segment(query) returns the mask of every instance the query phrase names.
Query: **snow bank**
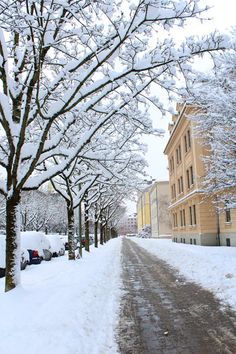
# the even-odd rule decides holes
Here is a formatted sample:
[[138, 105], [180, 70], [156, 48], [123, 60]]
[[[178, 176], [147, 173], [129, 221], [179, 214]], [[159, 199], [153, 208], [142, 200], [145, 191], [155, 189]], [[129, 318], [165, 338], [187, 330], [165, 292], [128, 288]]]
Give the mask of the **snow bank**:
[[95, 249], [92, 245], [90, 254], [85, 252], [82, 260], [68, 261], [66, 256], [55, 258], [50, 262], [44, 262], [37, 266], [29, 266], [22, 274], [22, 281], [23, 287], [19, 287], [8, 293], [3, 293], [3, 279], [0, 279], [0, 315], [0, 331], [1, 335], [0, 354], [30, 354], [33, 348], [37, 348], [45, 354], [113, 354], [118, 352], [114, 337], [114, 330], [118, 322], [119, 300], [121, 295], [120, 284], [120, 254], [121, 238], [109, 241], [106, 245]]
[[170, 240], [164, 239], [146, 239], [132, 238], [136, 243], [177, 269], [186, 279], [197, 283], [213, 292], [224, 304], [232, 306], [236, 311], [236, 247], [228, 247], [200, 246], [174, 243]]

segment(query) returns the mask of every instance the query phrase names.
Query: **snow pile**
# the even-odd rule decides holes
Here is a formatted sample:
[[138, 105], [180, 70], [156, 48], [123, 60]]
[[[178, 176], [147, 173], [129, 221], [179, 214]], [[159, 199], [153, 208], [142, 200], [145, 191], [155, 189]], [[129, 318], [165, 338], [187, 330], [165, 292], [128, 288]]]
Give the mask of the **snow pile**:
[[193, 281], [199, 284], [205, 288], [211, 290], [224, 304], [229, 305], [236, 309], [236, 247], [232, 247], [200, 246], [174, 243], [170, 240], [164, 239], [157, 240], [132, 238], [136, 243], [177, 269], [180, 273], [185, 276], [187, 280]]
[[97, 249], [91, 246], [91, 253], [84, 252], [83, 260], [68, 261], [66, 256], [55, 258], [50, 262], [43, 262], [38, 266], [29, 266], [21, 274], [23, 287], [19, 287], [8, 293], [3, 293], [3, 279], [0, 280], [1, 299], [0, 304], [0, 331], [1, 335], [0, 348], [0, 354], [28, 354], [32, 352], [32, 348], [42, 348], [43, 354], [50, 354], [54, 353], [61, 354], [113, 354], [118, 352], [113, 333], [118, 321], [119, 300], [121, 295], [120, 284], [120, 239], [113, 239], [104, 246]]

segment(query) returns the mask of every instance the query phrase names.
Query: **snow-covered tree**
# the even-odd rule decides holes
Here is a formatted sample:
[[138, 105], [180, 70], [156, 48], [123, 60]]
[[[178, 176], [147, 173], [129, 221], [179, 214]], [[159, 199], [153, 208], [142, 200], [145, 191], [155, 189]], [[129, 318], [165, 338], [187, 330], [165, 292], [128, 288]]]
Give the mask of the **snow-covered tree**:
[[215, 56], [215, 67], [210, 73], [197, 73], [197, 79], [193, 80], [189, 86], [190, 96], [188, 100], [195, 106], [196, 112], [192, 117], [195, 124], [195, 133], [205, 146], [207, 153], [203, 158], [205, 166], [205, 175], [202, 182], [202, 187], [207, 196], [212, 198], [215, 203], [217, 209], [223, 209], [227, 203], [227, 207], [233, 206], [236, 207], [236, 51], [232, 50]]
[[[96, 131], [116, 113], [134, 105], [140, 94], [153, 82], [166, 90], [173, 89], [176, 68], [185, 70], [185, 64], [191, 55], [217, 49], [225, 46], [225, 41], [214, 36], [194, 41], [192, 37], [184, 44], [176, 47], [168, 32], [176, 25], [182, 25], [187, 18], [200, 16], [199, 0], [162, 1], [158, 0], [140, 0], [132, 3], [127, 0], [121, 5], [120, 0], [103, 0], [99, 1], [81, 0], [76, 1], [40, 0], [24, 0], [10, 2], [0, 1], [0, 78], [1, 82], [0, 107], [1, 139], [0, 163], [6, 177], [0, 187], [0, 191], [6, 198], [6, 230], [7, 234], [5, 291], [13, 289], [20, 281], [20, 239], [19, 206], [22, 190], [38, 189], [41, 185], [67, 168], [92, 138]], [[63, 143], [69, 133], [76, 133], [72, 126], [81, 119], [87, 123], [87, 129], [80, 133], [78, 143], [65, 150]], [[64, 156], [63, 164], [53, 165], [53, 157]], [[97, 111], [97, 116], [90, 117], [90, 112]], [[154, 38], [154, 43], [149, 41]]]
[[43, 230], [45, 233], [52, 232], [64, 232], [67, 228], [67, 224], [65, 204], [64, 200], [57, 194], [53, 193], [45, 192], [37, 190], [38, 191], [31, 191], [23, 192], [20, 205], [21, 223], [21, 227], [22, 231], [34, 230], [37, 231]]

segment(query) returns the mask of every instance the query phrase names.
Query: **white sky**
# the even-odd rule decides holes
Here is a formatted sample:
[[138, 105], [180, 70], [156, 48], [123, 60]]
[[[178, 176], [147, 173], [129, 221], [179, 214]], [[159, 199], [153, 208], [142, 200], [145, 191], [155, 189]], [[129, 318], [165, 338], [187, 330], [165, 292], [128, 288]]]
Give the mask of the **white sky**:
[[[224, 31], [230, 28], [230, 26], [236, 25], [236, 21], [235, 17], [236, 11], [236, 0], [202, 0], [201, 4], [207, 4], [214, 7], [206, 13], [206, 18], [213, 18], [209, 21], [206, 21], [203, 25], [198, 21], [190, 20], [187, 29], [181, 30], [179, 34], [180, 36], [187, 32], [188, 35], [195, 34], [205, 34], [213, 31], [216, 29]], [[153, 108], [150, 111], [154, 126], [160, 128], [165, 129], [166, 132], [163, 138], [153, 137], [149, 136], [144, 138], [144, 142], [148, 144], [148, 152], [146, 156], [149, 166], [147, 169], [147, 173], [153, 178], [160, 180], [168, 180], [167, 159], [164, 155], [163, 151], [168, 140], [169, 135], [168, 130], [168, 124], [171, 118], [170, 114], [167, 118], [162, 118], [159, 112]], [[197, 64], [202, 68], [202, 61]]]

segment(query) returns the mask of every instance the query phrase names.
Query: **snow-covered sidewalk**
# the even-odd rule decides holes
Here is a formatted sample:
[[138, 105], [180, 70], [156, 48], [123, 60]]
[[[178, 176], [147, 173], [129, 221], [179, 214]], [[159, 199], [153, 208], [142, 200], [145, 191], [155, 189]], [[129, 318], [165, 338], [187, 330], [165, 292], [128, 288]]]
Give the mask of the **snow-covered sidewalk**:
[[148, 239], [132, 238], [133, 241], [161, 259], [165, 261], [170, 265], [178, 270], [180, 274], [184, 276], [188, 280], [194, 281], [207, 289], [211, 290], [222, 303], [227, 305], [231, 305], [234, 310], [236, 310], [236, 247], [221, 247], [188, 245], [186, 244], [174, 243], [170, 240], [162, 239]]
[[100, 247], [96, 250], [92, 246], [90, 255], [85, 252], [82, 260], [68, 262], [66, 256], [54, 259], [50, 262], [44, 262], [40, 265], [27, 267], [25, 271], [21, 272], [22, 286], [6, 294], [3, 291], [4, 278], [0, 280], [0, 354], [30, 354], [34, 352], [40, 352], [44, 354], [113, 354], [118, 352], [114, 337], [115, 329], [118, 319], [119, 302], [121, 294], [120, 285], [120, 260], [121, 238], [109, 241], [105, 246]]

